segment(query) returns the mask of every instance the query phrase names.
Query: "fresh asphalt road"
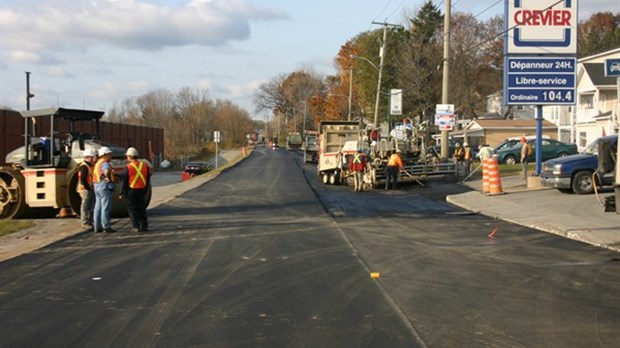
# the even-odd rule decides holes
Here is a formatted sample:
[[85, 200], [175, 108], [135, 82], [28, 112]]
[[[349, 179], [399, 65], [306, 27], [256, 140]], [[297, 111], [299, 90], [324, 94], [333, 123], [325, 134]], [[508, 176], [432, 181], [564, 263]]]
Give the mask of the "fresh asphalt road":
[[[425, 188], [411, 186], [403, 190], [354, 193], [349, 187], [320, 185], [311, 166], [301, 164], [300, 155], [281, 150], [257, 149], [248, 159], [205, 185], [150, 211], [150, 233], [135, 235], [123, 232], [106, 235], [86, 234], [0, 264], [0, 347], [415, 347], [420, 346], [443, 347], [616, 347], [620, 339], [620, 264], [618, 254], [545, 233], [468, 214], [429, 197], [442, 190], [441, 184]], [[380, 272], [380, 279], [372, 279], [369, 272]], [[497, 227], [495, 240], [486, 235]]]

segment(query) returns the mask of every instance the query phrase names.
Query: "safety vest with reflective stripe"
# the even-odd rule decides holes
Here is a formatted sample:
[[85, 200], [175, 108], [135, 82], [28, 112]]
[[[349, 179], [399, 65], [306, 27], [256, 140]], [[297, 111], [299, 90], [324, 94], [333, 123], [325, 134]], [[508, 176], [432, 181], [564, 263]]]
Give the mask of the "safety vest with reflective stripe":
[[363, 171], [366, 164], [366, 156], [362, 153], [355, 153], [353, 156], [350, 166], [350, 169], [354, 171]]
[[403, 163], [401, 157], [397, 154], [392, 154], [388, 160], [388, 166], [391, 167], [396, 167], [403, 168]]
[[86, 167], [88, 171], [88, 176], [86, 179], [87, 182], [90, 186], [92, 189], [93, 177], [93, 170], [91, 165], [87, 162], [82, 162], [79, 167], [78, 170], [78, 177], [77, 190], [78, 192], [86, 190], [85, 189], [85, 188], [82, 184], [82, 172], [81, 167]]
[[463, 148], [459, 147], [457, 148], [456, 148], [454, 153], [454, 157], [458, 159], [462, 159], [464, 156]]
[[468, 160], [472, 159], [472, 152], [470, 148], [468, 147], [466, 147], [465, 150], [464, 159], [466, 160]]
[[141, 162], [133, 160], [127, 163], [129, 188], [132, 189], [144, 189], [147, 184], [148, 166], [144, 165], [144, 162]]
[[[94, 183], [98, 183], [102, 181], [102, 178], [103, 174], [101, 170], [101, 166], [106, 161], [102, 158], [101, 157], [96, 163], [93, 170], [93, 181]], [[112, 168], [110, 168], [110, 181], [114, 182], [114, 172]]]

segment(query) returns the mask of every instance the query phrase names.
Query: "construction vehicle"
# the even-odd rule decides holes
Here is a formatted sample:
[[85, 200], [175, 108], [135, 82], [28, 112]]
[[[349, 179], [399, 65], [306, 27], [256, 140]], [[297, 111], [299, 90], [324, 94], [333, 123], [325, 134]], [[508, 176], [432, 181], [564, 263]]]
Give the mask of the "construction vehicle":
[[453, 161], [441, 162], [437, 155], [427, 150], [424, 140], [427, 136], [427, 125], [423, 123], [414, 126], [412, 122], [405, 122], [395, 127], [388, 137], [382, 139], [378, 130], [369, 128], [357, 121], [323, 121], [320, 125], [318, 174], [324, 184], [332, 184], [350, 183], [351, 174], [348, 169], [348, 164], [351, 157], [360, 147], [367, 155], [367, 166], [364, 176], [364, 184], [368, 187], [374, 187], [385, 181], [388, 158], [393, 150], [400, 150], [404, 166], [401, 176], [401, 181], [414, 181], [420, 183], [420, 180], [430, 176], [455, 174], [455, 165]]
[[[331, 184], [333, 185], [342, 183], [348, 175], [347, 156], [356, 152], [356, 147], [350, 149], [353, 141], [356, 145], [362, 143], [362, 137], [364, 134], [364, 130], [359, 122], [355, 121], [322, 121], [319, 126], [319, 143], [318, 174], [324, 184]], [[348, 143], [347, 149], [343, 146]]]
[[300, 150], [302, 146], [302, 137], [300, 133], [298, 132], [289, 132], [287, 138], [286, 137], [287, 150], [291, 151], [294, 150]]
[[302, 147], [303, 152], [304, 150], [304, 162], [317, 162], [318, 160], [319, 147], [318, 144], [318, 131], [314, 130], [306, 130], [304, 140]]
[[[98, 150], [103, 145], [98, 141], [99, 121], [105, 112], [62, 108], [49, 108], [19, 112], [24, 119], [24, 145], [6, 155], [6, 166], [0, 166], [0, 219], [19, 218], [46, 218], [56, 216], [61, 209], [71, 209], [79, 215], [81, 200], [80, 196], [76, 191], [79, 166], [83, 159], [83, 154], [86, 149]], [[106, 144], [113, 152], [112, 166], [116, 173], [121, 173], [126, 163], [125, 148]], [[113, 195], [111, 217], [122, 217], [127, 215], [126, 203], [119, 199], [120, 185], [116, 185], [116, 190]], [[79, 128], [86, 129], [94, 124], [95, 135], [78, 132], [75, 126], [79, 123], [91, 123]], [[69, 121], [69, 132], [62, 138], [57, 130], [59, 123]], [[147, 207], [151, 197], [151, 189], [147, 194]], [[42, 133], [35, 135], [35, 129], [39, 129]]]

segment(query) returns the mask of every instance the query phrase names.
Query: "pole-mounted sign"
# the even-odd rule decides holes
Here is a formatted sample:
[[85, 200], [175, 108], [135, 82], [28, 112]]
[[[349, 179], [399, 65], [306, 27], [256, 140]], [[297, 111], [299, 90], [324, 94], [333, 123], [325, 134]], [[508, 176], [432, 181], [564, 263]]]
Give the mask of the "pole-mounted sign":
[[504, 74], [504, 103], [508, 105], [528, 104], [536, 106], [536, 146], [535, 151], [536, 165], [535, 174], [539, 176], [542, 166], [542, 139], [543, 105], [575, 105], [576, 74], [577, 30], [578, 19], [577, 0], [505, 0], [505, 20], [506, 24]]
[[440, 130], [453, 130], [455, 125], [455, 121], [454, 104], [436, 104], [435, 120], [434, 124], [438, 126]]
[[506, 21], [507, 37], [505, 41], [505, 48], [506, 54], [566, 54], [575, 55], [577, 50], [577, 0], [515, 0], [506, 2]]
[[402, 115], [402, 89], [391, 89], [390, 94], [391, 97], [390, 102], [390, 114], [393, 115]]

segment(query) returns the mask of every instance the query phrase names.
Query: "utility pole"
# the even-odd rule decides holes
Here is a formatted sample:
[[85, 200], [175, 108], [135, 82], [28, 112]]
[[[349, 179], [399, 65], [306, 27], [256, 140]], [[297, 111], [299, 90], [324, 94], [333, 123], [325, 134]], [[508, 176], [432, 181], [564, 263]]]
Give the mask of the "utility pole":
[[352, 106], [352, 96], [353, 76], [353, 67], [351, 66], [349, 70], [349, 86], [348, 105], [348, 115], [347, 120], [349, 121], [351, 120]]
[[[26, 110], [30, 110], [30, 99], [34, 97], [35, 95], [30, 92], [30, 76], [31, 72], [26, 71]], [[32, 117], [32, 136], [36, 136], [36, 117]]]
[[[442, 95], [442, 104], [448, 104], [449, 96], [449, 73], [450, 51], [450, 27], [451, 5], [451, 0], [445, 0], [444, 29], [443, 38], [444, 42], [443, 63]], [[448, 130], [441, 130], [441, 158], [447, 158], [449, 154], [448, 141]]]
[[380, 94], [382, 79], [382, 74], [384, 62], [386, 51], [387, 35], [387, 31], [388, 27], [401, 27], [400, 25], [387, 23], [388, 22], [374, 22], [373, 20], [372, 24], [380, 25], [384, 26], [383, 37], [379, 54], [380, 58], [379, 73], [378, 77], [376, 97], [374, 117], [374, 121], [373, 125], [375, 129], [378, 127], [378, 116], [379, 108]]
[[30, 99], [34, 97], [34, 94], [30, 93], [30, 76], [31, 72], [26, 71], [26, 110], [30, 110]]

